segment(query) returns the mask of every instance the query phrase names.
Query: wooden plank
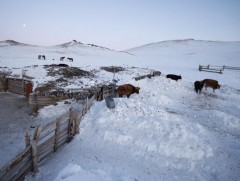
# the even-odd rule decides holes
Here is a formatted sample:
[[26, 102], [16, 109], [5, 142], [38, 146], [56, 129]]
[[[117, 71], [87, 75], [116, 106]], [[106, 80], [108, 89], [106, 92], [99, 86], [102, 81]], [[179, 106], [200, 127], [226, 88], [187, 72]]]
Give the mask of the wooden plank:
[[29, 154], [24, 157], [21, 161], [22, 162], [20, 162], [16, 164], [8, 170], [0, 173], [0, 178], [11, 177], [11, 175], [14, 175], [17, 171], [23, 167], [24, 167], [24, 166], [27, 162], [31, 162], [31, 160], [32, 156], [30, 152], [29, 153]]
[[25, 158], [27, 154], [29, 154], [31, 151], [31, 145], [30, 145], [17, 155], [15, 159], [14, 159], [8, 163], [3, 167], [1, 168], [0, 173], [1, 176], [1, 173], [5, 172], [9, 172], [7, 171], [16, 165], [20, 162], [21, 162], [21, 160]]
[[47, 157], [53, 153], [54, 153], [53, 149], [51, 150], [49, 150], [40, 156], [39, 157], [39, 163], [40, 163], [46, 159]]
[[215, 71], [202, 69], [201, 71], [207, 72], [218, 73], [222, 74], [222, 71]]
[[47, 129], [52, 126], [56, 126], [55, 125], [58, 120], [62, 120], [59, 122], [61, 123], [65, 122], [65, 119], [67, 119], [69, 115], [69, 112], [64, 113], [62, 116], [61, 116], [54, 120], [48, 123], [42, 127], [42, 132], [43, 132]]
[[10, 177], [8, 177], [8, 180], [11, 181], [18, 181], [20, 177], [21, 178], [25, 172], [29, 170], [30, 172], [32, 169], [32, 163], [33, 162], [29, 161], [23, 165], [24, 166], [20, 168], [15, 174]]
[[65, 129], [60, 130], [59, 138], [60, 137], [63, 135], [67, 134], [68, 127], [63, 128]]
[[75, 114], [75, 134], [79, 134], [79, 126], [80, 122], [78, 118], [78, 112], [73, 113]]
[[62, 146], [65, 145], [67, 143], [68, 143], [67, 137], [64, 141], [64, 139], [62, 140], [60, 140], [62, 141], [58, 143], [58, 148], [64, 147]]
[[42, 143], [43, 144], [38, 145], [38, 148], [40, 151], [47, 147], [50, 147], [48, 146], [53, 145], [55, 139], [54, 134], [53, 136], [49, 138], [49, 139]]
[[60, 123], [59, 119], [56, 123], [55, 135], [54, 146], [54, 152], [57, 151], [57, 146], [58, 140], [60, 133]]
[[38, 158], [40, 158], [44, 155], [49, 152], [54, 152], [54, 144], [50, 145], [49, 145], [41, 149], [42, 150], [38, 152]]
[[71, 107], [69, 110], [69, 114], [68, 129], [68, 141], [70, 142], [73, 138], [74, 133], [73, 132], [74, 128], [73, 121], [73, 113], [72, 115], [73, 112]]
[[[40, 138], [40, 140], [42, 140], [46, 137], [51, 134], [53, 134], [54, 131], [55, 133], [55, 129], [56, 129], [54, 125], [54, 122], [56, 125], [55, 119], [54, 121], [44, 126], [44, 130], [45, 129], [41, 135]], [[59, 120], [60, 124], [60, 126], [67, 122], [67, 118], [66, 120]]]
[[18, 179], [19, 181], [20, 179], [20, 181], [25, 179], [25, 175], [26, 177], [31, 171], [32, 173], [32, 163], [31, 166], [25, 170], [26, 171], [22, 173], [22, 174]]
[[59, 138], [58, 143], [59, 144], [65, 140], [66, 142], [68, 139], [68, 134], [65, 134], [63, 135]]

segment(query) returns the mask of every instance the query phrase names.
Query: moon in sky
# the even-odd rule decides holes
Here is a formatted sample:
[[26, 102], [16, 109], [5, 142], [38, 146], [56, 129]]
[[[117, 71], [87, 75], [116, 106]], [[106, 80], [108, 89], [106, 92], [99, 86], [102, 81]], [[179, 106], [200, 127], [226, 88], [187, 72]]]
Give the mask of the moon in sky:
[[26, 24], [21, 25], [24, 27], [26, 27]]

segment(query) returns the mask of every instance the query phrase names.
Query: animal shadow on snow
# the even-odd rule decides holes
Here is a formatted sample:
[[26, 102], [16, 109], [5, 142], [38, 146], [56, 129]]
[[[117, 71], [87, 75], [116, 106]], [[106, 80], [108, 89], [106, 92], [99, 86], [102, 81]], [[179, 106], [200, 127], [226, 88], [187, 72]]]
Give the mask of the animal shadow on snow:
[[202, 91], [201, 94], [203, 94], [205, 96], [213, 98], [219, 98], [219, 96], [215, 93], [211, 93], [204, 91]]

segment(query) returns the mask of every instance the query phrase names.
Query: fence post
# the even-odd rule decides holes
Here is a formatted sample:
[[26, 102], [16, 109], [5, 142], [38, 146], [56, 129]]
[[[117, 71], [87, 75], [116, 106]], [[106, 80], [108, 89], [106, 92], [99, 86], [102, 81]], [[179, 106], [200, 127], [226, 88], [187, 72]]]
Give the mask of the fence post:
[[87, 110], [86, 111], [87, 113], [89, 101], [88, 100], [88, 96], [87, 98], [86, 102], [87, 100], [86, 104], [86, 108]]
[[33, 112], [36, 113], [37, 113], [38, 109], [37, 96], [34, 92], [33, 97]]
[[40, 129], [38, 126], [35, 130], [33, 139], [32, 144], [32, 157], [33, 167], [33, 171], [34, 173], [38, 172], [38, 158], [37, 145], [40, 134]]
[[58, 142], [60, 127], [60, 120], [57, 120], [56, 124], [55, 135], [54, 148], [54, 152], [56, 152], [58, 148], [57, 145], [58, 147]]
[[37, 150], [37, 144], [36, 140], [33, 140], [32, 145], [32, 157], [33, 161], [32, 159], [33, 165], [33, 171], [34, 173], [38, 172], [38, 165]]
[[78, 120], [78, 114], [80, 113], [76, 112], [75, 115], [75, 134], [78, 134], [79, 132], [79, 124], [80, 120]]
[[27, 148], [30, 144], [30, 137], [28, 131], [27, 131], [25, 135], [25, 144]]
[[73, 138], [73, 121], [72, 108], [70, 108], [69, 110], [69, 114], [68, 129], [68, 135], [67, 142], [70, 142]]

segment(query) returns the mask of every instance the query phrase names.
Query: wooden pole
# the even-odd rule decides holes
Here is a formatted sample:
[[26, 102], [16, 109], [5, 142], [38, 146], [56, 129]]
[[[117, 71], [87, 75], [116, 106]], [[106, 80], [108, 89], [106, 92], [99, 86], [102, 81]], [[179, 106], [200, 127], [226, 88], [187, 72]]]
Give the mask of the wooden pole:
[[40, 132], [41, 128], [37, 127], [36, 126], [34, 133], [33, 141], [34, 140], [38, 142], [39, 136], [40, 136]]
[[69, 110], [69, 114], [68, 129], [68, 135], [67, 142], [70, 142], [72, 140], [73, 136], [73, 118], [72, 120], [73, 117], [72, 112], [72, 108], [70, 108]]
[[78, 114], [80, 113], [76, 112], [75, 115], [75, 134], [79, 134], [79, 124], [80, 120], [78, 120]]
[[25, 135], [25, 144], [27, 148], [30, 144], [30, 137], [28, 131], [27, 131]]
[[39, 138], [40, 134], [40, 130], [42, 130], [38, 127], [36, 127], [34, 133], [34, 135], [32, 143], [32, 157], [33, 171], [34, 173], [38, 172], [38, 156], [37, 145]]
[[58, 148], [57, 145], [58, 147], [58, 142], [60, 127], [60, 120], [57, 120], [56, 124], [55, 135], [54, 148], [54, 152], [56, 152]]
[[33, 170], [34, 173], [38, 172], [38, 162], [37, 147], [37, 141], [35, 140], [33, 140], [32, 145], [32, 156]]

